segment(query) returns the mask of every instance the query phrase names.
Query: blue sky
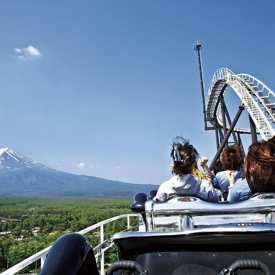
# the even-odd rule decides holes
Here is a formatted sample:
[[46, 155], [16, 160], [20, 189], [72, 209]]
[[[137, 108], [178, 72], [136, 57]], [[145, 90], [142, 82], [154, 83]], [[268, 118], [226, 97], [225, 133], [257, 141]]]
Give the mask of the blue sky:
[[[91, 175], [125, 182], [159, 184], [170, 177], [170, 152], [172, 138], [180, 134], [189, 139], [201, 155], [211, 158], [215, 155], [215, 136], [213, 131], [204, 132], [204, 128], [197, 56], [194, 47], [198, 40], [203, 46], [202, 52], [205, 86], [206, 92], [215, 70], [225, 66], [236, 73], [245, 73], [255, 76], [271, 88], [275, 89], [274, 17], [275, 1], [242, 0], [220, 1], [216, 0], [132, 1], [127, 0], [113, 1], [71, 1], [42, 0], [38, 1], [0, 1], [0, 34], [1, 40], [0, 53], [1, 97], [0, 120], [1, 126], [0, 147], [9, 147], [49, 167], [70, 173]], [[237, 109], [240, 103], [232, 91], [230, 104]], [[242, 122], [248, 127], [247, 116]], [[244, 148], [251, 142], [249, 138]]]

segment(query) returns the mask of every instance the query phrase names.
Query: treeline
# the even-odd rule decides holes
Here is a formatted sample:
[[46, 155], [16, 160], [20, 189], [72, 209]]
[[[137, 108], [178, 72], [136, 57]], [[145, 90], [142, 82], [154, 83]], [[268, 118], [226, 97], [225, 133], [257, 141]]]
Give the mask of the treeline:
[[[129, 207], [133, 200], [126, 199], [106, 199], [72, 198], [0, 198], [0, 217], [7, 219], [15, 219], [20, 221], [0, 222], [1, 239], [0, 244], [0, 272], [1, 272], [43, 249], [49, 246], [58, 238], [66, 233], [77, 232], [87, 227], [112, 217], [131, 212]], [[127, 219], [123, 219], [104, 226], [105, 239], [117, 232], [126, 228]], [[99, 232], [90, 233], [85, 235], [93, 246], [99, 245]], [[24, 270], [26, 272], [35, 271], [36, 267], [35, 264]], [[111, 253], [107, 257], [110, 261], [114, 261], [115, 255]], [[131, 221], [132, 225], [137, 224], [137, 218]]]

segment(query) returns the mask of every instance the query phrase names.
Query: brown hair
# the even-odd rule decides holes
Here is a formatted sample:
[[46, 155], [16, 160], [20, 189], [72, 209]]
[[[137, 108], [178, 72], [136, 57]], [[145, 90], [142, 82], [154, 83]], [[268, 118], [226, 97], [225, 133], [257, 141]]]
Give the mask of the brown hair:
[[221, 161], [219, 160], [217, 160], [214, 165], [212, 170], [214, 171], [212, 172], [216, 175], [217, 173], [225, 170], [223, 166]]
[[275, 146], [274, 137], [267, 141], [256, 142], [252, 144], [249, 148], [246, 160], [245, 161], [245, 173], [244, 175], [247, 181], [252, 193], [263, 192], [275, 192]]
[[[173, 147], [170, 155], [173, 159], [174, 160], [172, 170], [172, 174], [175, 174], [181, 176], [181, 175], [190, 174], [192, 173], [193, 164], [195, 163], [198, 156], [199, 155], [196, 149], [185, 139], [180, 137], [181, 139], [181, 143], [177, 143], [173, 142]], [[181, 159], [181, 161], [177, 161], [174, 157], [174, 155], [175, 147], [178, 151]], [[176, 138], [179, 139], [179, 137]]]
[[235, 145], [232, 145], [224, 150], [221, 155], [222, 157], [222, 164], [224, 169], [227, 170], [240, 170], [240, 169], [244, 162], [244, 155], [240, 147]]

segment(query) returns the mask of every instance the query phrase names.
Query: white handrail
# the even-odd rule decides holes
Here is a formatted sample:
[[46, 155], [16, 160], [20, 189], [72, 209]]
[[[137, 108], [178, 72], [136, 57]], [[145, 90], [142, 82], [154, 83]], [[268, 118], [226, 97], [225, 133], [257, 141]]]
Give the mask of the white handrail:
[[[3, 275], [12, 275], [16, 273], [26, 267], [38, 260], [41, 259], [41, 268], [43, 267], [46, 257], [51, 247], [52, 246], [50, 246], [40, 251], [19, 263], [0, 274]], [[100, 237], [102, 243], [104, 240], [104, 232], [103, 227], [104, 225], [109, 223], [120, 219], [127, 218], [127, 229], [131, 228], [130, 227], [130, 217], [139, 217], [139, 214], [124, 214], [122, 215], [116, 216], [98, 223], [89, 227], [86, 228], [78, 232], [78, 233], [83, 235], [87, 233], [100, 227], [101, 228], [100, 233]], [[104, 273], [104, 257], [102, 257], [103, 259], [101, 262], [101, 274], [103, 275]], [[102, 249], [101, 253], [97, 253], [96, 258], [98, 258], [101, 254], [102, 252], [106, 251], [106, 249]]]

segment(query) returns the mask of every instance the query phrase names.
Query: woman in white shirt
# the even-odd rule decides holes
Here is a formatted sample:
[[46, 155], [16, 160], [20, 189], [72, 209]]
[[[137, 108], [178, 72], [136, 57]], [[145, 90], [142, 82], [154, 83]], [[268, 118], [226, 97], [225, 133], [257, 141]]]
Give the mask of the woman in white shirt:
[[197, 151], [189, 142], [189, 141], [178, 135], [173, 141], [171, 155], [173, 159], [172, 172], [175, 175], [167, 181], [161, 184], [156, 195], [155, 199], [163, 202], [176, 195], [195, 196], [203, 200], [213, 202], [219, 202], [219, 197], [210, 181], [196, 177], [192, 173], [196, 166], [199, 155]]

